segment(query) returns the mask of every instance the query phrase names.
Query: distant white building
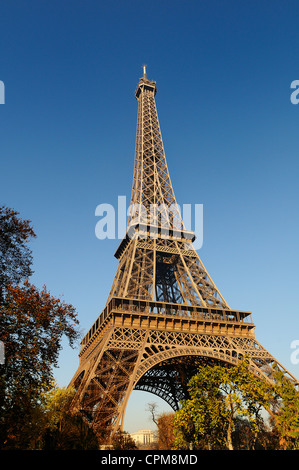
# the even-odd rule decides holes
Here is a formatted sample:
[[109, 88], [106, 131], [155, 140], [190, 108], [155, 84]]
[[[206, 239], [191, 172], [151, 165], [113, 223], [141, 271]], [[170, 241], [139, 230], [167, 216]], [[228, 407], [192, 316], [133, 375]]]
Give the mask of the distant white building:
[[132, 433], [130, 435], [137, 445], [147, 445], [151, 444], [156, 441], [155, 433], [152, 431], [148, 429], [144, 429], [140, 430], [138, 432]]

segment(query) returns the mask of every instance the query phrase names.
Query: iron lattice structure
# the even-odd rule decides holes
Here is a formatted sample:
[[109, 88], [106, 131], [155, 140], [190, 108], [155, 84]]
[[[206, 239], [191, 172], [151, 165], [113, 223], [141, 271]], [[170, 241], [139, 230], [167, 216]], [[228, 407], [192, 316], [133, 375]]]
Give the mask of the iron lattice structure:
[[236, 364], [241, 357], [247, 355], [252, 370], [257, 376], [272, 381], [273, 362], [295, 383], [295, 378], [256, 340], [250, 312], [231, 310], [211, 278], [193, 246], [195, 234], [185, 229], [175, 197], [168, 171], [155, 102], [156, 83], [147, 79], [145, 67], [144, 73], [138, 84], [135, 94], [138, 101], [138, 111], [135, 162], [130, 211], [126, 233], [115, 254], [119, 264], [105, 308], [82, 340], [79, 367], [70, 384], [76, 388], [73, 408], [81, 411], [94, 427], [99, 435], [107, 438], [123, 427], [125, 411], [132, 390], [145, 390], [160, 396], [176, 411], [179, 407], [179, 401], [186, 397], [187, 383], [200, 364], [217, 363]]

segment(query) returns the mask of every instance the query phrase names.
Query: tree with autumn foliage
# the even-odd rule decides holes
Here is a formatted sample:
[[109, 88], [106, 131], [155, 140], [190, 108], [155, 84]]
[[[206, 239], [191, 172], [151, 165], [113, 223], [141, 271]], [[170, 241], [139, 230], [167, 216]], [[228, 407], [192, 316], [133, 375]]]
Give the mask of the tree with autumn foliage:
[[137, 446], [134, 440], [130, 435], [128, 432], [119, 430], [120, 431], [117, 431], [113, 437], [112, 442], [112, 449], [115, 450], [137, 450]]
[[174, 444], [174, 428], [173, 426], [174, 412], [164, 412], [160, 414], [157, 413], [157, 403], [149, 403], [146, 410], [150, 413], [152, 420], [157, 427], [157, 440], [156, 445], [158, 450], [168, 450], [173, 448]]
[[53, 368], [57, 363], [63, 335], [68, 338], [70, 346], [73, 347], [79, 336], [77, 329], [78, 321], [74, 307], [52, 296], [45, 287], [41, 290], [29, 283], [28, 278], [32, 273], [32, 255], [27, 243], [36, 236], [29, 221], [20, 219], [16, 211], [0, 206], [0, 340], [4, 343], [5, 351], [5, 361], [0, 367], [0, 448], [16, 448], [23, 449], [30, 448], [32, 442], [40, 431], [36, 425], [40, 414], [41, 394], [50, 389], [53, 381]]

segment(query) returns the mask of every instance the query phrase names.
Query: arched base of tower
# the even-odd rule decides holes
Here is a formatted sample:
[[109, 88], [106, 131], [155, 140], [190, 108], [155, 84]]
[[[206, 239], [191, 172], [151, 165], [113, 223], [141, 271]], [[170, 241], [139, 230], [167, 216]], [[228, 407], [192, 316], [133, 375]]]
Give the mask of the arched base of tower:
[[197, 371], [200, 366], [219, 364], [222, 362], [220, 361], [206, 357], [196, 356], [179, 356], [163, 361], [147, 371], [140, 379], [133, 389], [152, 393], [162, 399], [175, 411], [179, 410], [181, 402], [189, 397], [188, 390], [188, 383], [192, 377]]
[[235, 365], [242, 358], [246, 356], [249, 362], [249, 366], [253, 373], [262, 379], [272, 381], [272, 365], [277, 362], [256, 340], [254, 336], [246, 337], [189, 333], [180, 331], [166, 330], [144, 330], [132, 328], [111, 328], [102, 343], [102, 350], [82, 363], [72, 384], [77, 391], [74, 401], [74, 408], [81, 412], [95, 430], [100, 439], [106, 443], [118, 430], [122, 430], [128, 401], [133, 390], [142, 390], [153, 393], [167, 402], [175, 411], [179, 409], [180, 403], [183, 399], [188, 398], [187, 384], [200, 365], [214, 364]]

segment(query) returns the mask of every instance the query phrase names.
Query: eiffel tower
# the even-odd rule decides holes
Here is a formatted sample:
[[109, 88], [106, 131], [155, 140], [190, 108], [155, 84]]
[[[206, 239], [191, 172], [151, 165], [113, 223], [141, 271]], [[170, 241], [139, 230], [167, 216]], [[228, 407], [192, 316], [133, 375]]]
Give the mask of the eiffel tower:
[[178, 410], [180, 401], [187, 396], [187, 383], [200, 365], [215, 363], [234, 365], [244, 356], [248, 358], [251, 370], [259, 377], [272, 381], [274, 362], [293, 383], [298, 382], [255, 338], [255, 329], [250, 312], [231, 309], [211, 278], [194, 248], [195, 233], [185, 229], [169, 176], [155, 102], [156, 82], [148, 80], [145, 65], [135, 93], [138, 104], [137, 128], [134, 173], [130, 209], [126, 233], [115, 253], [119, 265], [105, 307], [81, 342], [79, 367], [70, 384], [76, 391], [72, 407], [83, 414], [102, 439], [109, 440], [118, 429], [122, 430], [127, 403], [133, 390], [143, 390], [157, 395], [166, 401], [174, 410]]

